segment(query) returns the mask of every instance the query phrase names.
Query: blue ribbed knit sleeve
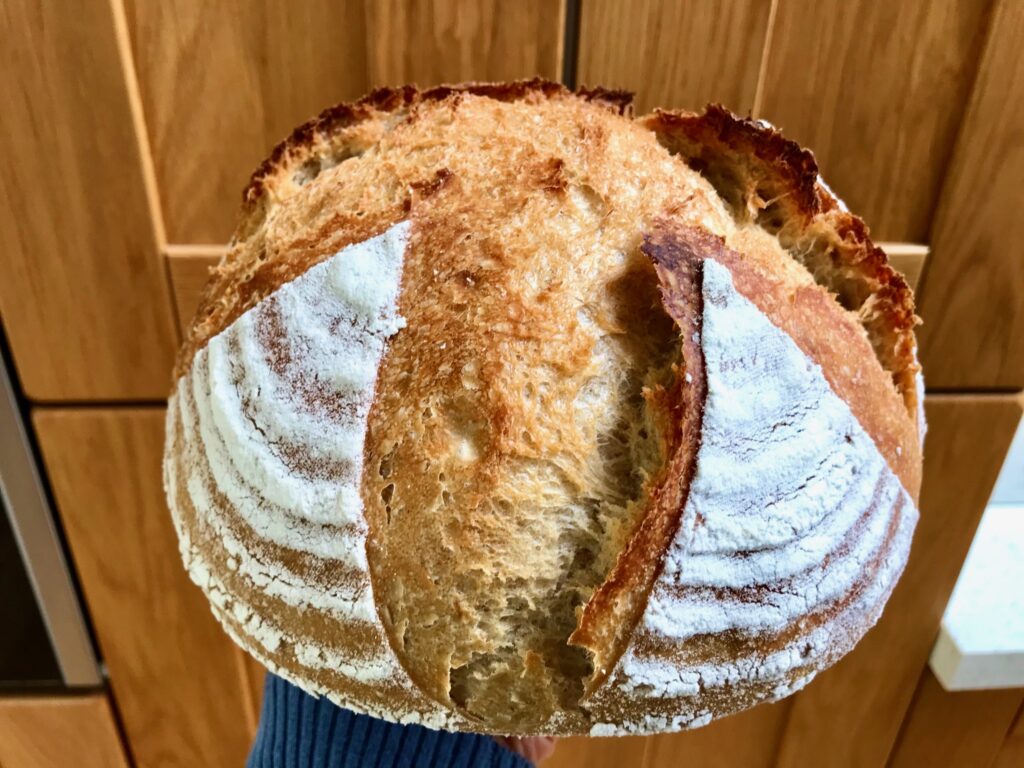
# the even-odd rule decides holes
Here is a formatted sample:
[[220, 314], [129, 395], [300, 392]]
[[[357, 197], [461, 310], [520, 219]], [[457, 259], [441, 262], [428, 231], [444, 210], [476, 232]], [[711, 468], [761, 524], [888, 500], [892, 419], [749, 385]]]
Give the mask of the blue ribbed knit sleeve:
[[435, 731], [417, 725], [401, 726], [345, 710], [322, 698], [316, 699], [281, 679], [268, 674], [265, 682], [263, 704], [258, 732], [246, 768], [439, 768], [530, 768], [531, 764], [486, 736]]

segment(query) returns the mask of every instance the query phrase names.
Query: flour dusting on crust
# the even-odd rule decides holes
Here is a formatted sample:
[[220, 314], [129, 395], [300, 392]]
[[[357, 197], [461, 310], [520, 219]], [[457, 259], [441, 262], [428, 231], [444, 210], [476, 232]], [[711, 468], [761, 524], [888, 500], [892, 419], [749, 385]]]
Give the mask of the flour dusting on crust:
[[[647, 698], [659, 714], [613, 726], [615, 715], [593, 726], [593, 736], [696, 728], [727, 708], [729, 699], [780, 698], [803, 686], [819, 671], [851, 648], [878, 616], [905, 563], [917, 514], [912, 500], [847, 406], [830, 388], [820, 368], [735, 288], [727, 268], [710, 258], [704, 262], [702, 343], [708, 388], [696, 471], [681, 522], [634, 638], [610, 677], [610, 686], [633, 697]], [[599, 713], [603, 697], [599, 691], [592, 706]]]
[[[415, 691], [394, 655], [378, 621], [366, 561], [366, 526], [359, 490], [367, 418], [386, 341], [405, 325], [396, 308], [409, 225], [406, 221], [369, 240], [344, 248], [248, 310], [200, 350], [169, 401], [165, 481], [183, 556], [191, 578], [206, 592], [214, 613], [235, 641], [275, 672], [314, 695], [327, 694], [346, 707], [378, 716], [439, 727], [448, 724], [449, 712], [410, 692], [404, 712], [393, 713], [385, 704], [397, 690]], [[286, 631], [269, 620], [270, 616], [302, 616]], [[238, 597], [245, 593], [262, 604], [251, 606]], [[374, 708], [374, 689], [382, 706]]]

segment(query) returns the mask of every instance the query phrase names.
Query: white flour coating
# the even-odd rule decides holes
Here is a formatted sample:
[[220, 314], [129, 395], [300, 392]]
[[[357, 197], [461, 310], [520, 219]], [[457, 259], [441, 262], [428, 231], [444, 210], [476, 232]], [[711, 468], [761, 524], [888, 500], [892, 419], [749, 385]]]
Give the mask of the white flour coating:
[[[405, 324], [395, 311], [408, 224], [399, 224], [378, 238], [344, 249], [249, 310], [199, 352], [168, 404], [168, 440], [177, 439], [178, 462], [165, 462], [165, 480], [185, 565], [231, 636], [272, 671], [308, 691], [362, 712], [366, 705], [325, 689], [310, 678], [315, 670], [328, 670], [364, 684], [414, 689], [389, 646], [378, 621], [364, 555], [366, 530], [358, 488], [368, 412], [385, 341]], [[650, 716], [625, 724], [596, 723], [592, 736], [698, 728], [713, 718], [699, 696], [710, 689], [759, 685], [776, 699], [794, 692], [855, 643], [863, 627], [876, 619], [903, 566], [917, 514], [912, 502], [844, 401], [831, 391], [820, 368], [734, 288], [729, 271], [715, 261], [705, 261], [703, 347], [709, 388], [695, 475], [680, 527], [637, 632], [674, 651], [640, 653], [635, 642], [621, 659], [611, 680], [632, 695], [681, 699], [678, 715]], [[262, 597], [377, 636], [370, 649], [327, 648], [318, 639], [289, 634], [233, 595], [192, 540], [179, 514], [190, 508], [209, 539], [219, 542], [227, 571]], [[824, 623], [768, 652], [728, 660], [687, 652], [686, 641], [696, 635], [729, 632], [758, 636], [784, 630], [805, 614], [827, 607], [835, 608]], [[343, 580], [319, 578], [289, 570], [268, 548], [270, 544], [310, 556], [347, 574]], [[443, 728], [451, 714], [430, 706], [400, 719]], [[873, 580], [858, 584], [870, 560], [879, 559]], [[187, 498], [179, 498], [179, 470], [187, 473], [182, 482]], [[377, 710], [369, 713], [394, 719], [395, 713]]]
[[[820, 367], [804, 355], [792, 340], [734, 288], [730, 272], [715, 260], [704, 261], [702, 346], [707, 378], [707, 396], [695, 472], [679, 530], [669, 549], [663, 571], [652, 591], [636, 637], [651, 638], [647, 645], [670, 650], [640, 652], [635, 640], [620, 660], [611, 679], [632, 696], [680, 699], [680, 727], [703, 725], [700, 695], [714, 689], [763, 686], [777, 699], [806, 684], [816, 672], [853, 646], [863, 628], [876, 620], [905, 563], [917, 515], [912, 501], [846, 403], [831, 390]], [[701, 655], [700, 646], [688, 649], [685, 641], [696, 636], [726, 632], [751, 637], [771, 636], [798, 625], [807, 614], [828, 609], [827, 619], [811, 631], [796, 631], [786, 643], [770, 652], [729, 659]], [[631, 722], [618, 727], [601, 723], [592, 735], [651, 732], [650, 722]], [[873, 560], [877, 569], [867, 584], [862, 581]], [[795, 670], [811, 668], [791, 682]]]
[[823, 187], [836, 202], [841, 211], [849, 213], [849, 209], [843, 200], [837, 196], [820, 175], [817, 178], [817, 183]]
[[[919, 369], [915, 376], [915, 387], [917, 399], [917, 418], [919, 438], [922, 447], [923, 447], [927, 431], [927, 425], [924, 405], [925, 399], [925, 381], [922, 373]], [[915, 347], [914, 354], [915, 363], [917, 361], [917, 351]]]
[[[317, 696], [328, 692], [311, 679], [313, 670], [328, 670], [359, 683], [413, 689], [388, 644], [376, 614], [365, 551], [366, 526], [359, 490], [366, 426], [377, 374], [387, 339], [405, 325], [396, 309], [409, 223], [399, 223], [378, 237], [347, 247], [279, 289], [237, 319], [199, 351], [168, 404], [168, 441], [178, 441], [165, 464], [165, 482], [183, 557], [193, 580], [206, 592], [214, 612], [237, 643], [278, 674]], [[359, 649], [325, 647], [320, 639], [285, 632], [233, 594], [186, 530], [180, 514], [190, 508], [208, 540], [217, 541], [228, 574], [244, 580], [255, 595], [321, 618], [314, 623], [336, 622], [339, 638], [346, 636], [343, 626], [360, 627], [360, 634], [377, 640]], [[313, 570], [295, 573], [282, 563], [275, 547], [313, 558]], [[439, 709], [402, 717], [440, 728], [449, 714]], [[343, 705], [365, 712], [365, 705], [334, 696]], [[284, 669], [269, 656], [290, 658]], [[179, 498], [179, 482], [188, 498]]]

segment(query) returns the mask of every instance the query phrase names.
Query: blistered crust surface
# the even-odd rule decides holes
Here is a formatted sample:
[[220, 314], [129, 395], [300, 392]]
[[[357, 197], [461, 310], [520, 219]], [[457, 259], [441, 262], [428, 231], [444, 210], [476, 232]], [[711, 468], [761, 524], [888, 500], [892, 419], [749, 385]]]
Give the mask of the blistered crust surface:
[[418, 694], [390, 647], [378, 620], [365, 550], [367, 527], [359, 491], [367, 417], [385, 344], [405, 323], [395, 310], [409, 225], [403, 222], [377, 237], [337, 253], [245, 312], [201, 350], [169, 399], [164, 480], [183, 558], [190, 575], [208, 596], [213, 612], [233, 639], [268, 668], [315, 695], [325, 695], [347, 708], [398, 721], [457, 728], [459, 717]]
[[914, 502], [849, 407], [831, 387], [821, 367], [737, 288], [735, 274], [710, 252], [671, 252], [662, 245], [658, 259], [699, 261], [704, 313], [700, 337], [707, 380], [696, 467], [678, 525], [636, 628], [602, 684], [584, 700], [593, 721], [592, 735], [638, 734], [697, 727], [761, 701], [781, 698], [804, 686], [815, 674], [847, 653], [876, 620], [905, 564], [917, 515]]
[[[856, 218], [846, 214], [818, 179], [812, 156], [766, 129], [711, 108], [704, 116], [665, 113], [633, 123], [623, 94], [601, 91], [571, 94], [559, 85], [538, 82], [376, 92], [357, 103], [333, 108], [294, 132], [253, 176], [229, 255], [215, 271], [177, 363], [178, 393], [169, 412], [169, 493], [187, 561], [219, 560], [215, 569], [192, 568], [229, 632], [267, 665], [350, 706], [390, 719], [416, 718], [434, 726], [505, 732], [674, 731], [791, 691], [847, 651], [875, 620], [905, 558], [920, 478], [912, 299]], [[323, 564], [282, 547], [239, 517], [239, 502], [221, 494], [209, 499], [229, 528], [204, 527], [186, 476], [208, 438], [196, 432], [197, 404], [211, 356], [244, 316], [344, 250], [396, 227], [408, 226], [396, 313], [407, 324], [381, 347], [365, 416], [354, 549], [368, 547], [365, 616], [350, 626], [330, 625], [272, 599], [280, 568], [297, 584], [324, 578]], [[854, 457], [842, 465], [877, 478], [874, 496], [848, 490], [818, 517], [852, 525], [828, 555], [853, 564], [831, 602], [783, 606], [774, 618], [728, 627], [712, 617], [743, 614], [736, 605], [765, 602], [774, 588], [765, 575], [732, 585], [704, 583], [695, 562], [743, 577], [735, 559], [747, 544], [728, 539], [733, 511], [719, 507], [713, 520], [693, 508], [709, 491], [704, 428], [728, 434], [710, 391], [711, 424], [702, 388], [705, 353], [717, 367], [706, 380], [722, 387], [721, 306], [714, 305], [711, 336], [693, 308], [711, 299], [746, 317], [781, 360], [805, 366], [792, 376], [835, 415]], [[664, 473], [642, 479], [646, 502], [616, 501], [630, 510], [616, 530], [600, 532], [609, 551], [598, 557], [611, 577], [587, 606], [574, 640], [603, 662], [581, 709], [542, 693], [551, 682], [543, 648], [533, 649], [510, 679], [524, 680], [522, 711], [485, 702], [492, 715], [469, 714], [449, 696], [449, 667], [488, 657], [495, 638], [470, 631], [440, 651], [424, 626], [457, 626], [488, 606], [453, 603], [449, 594], [499, 594], [528, 578], [558, 580], [564, 520], [592, 513], [568, 499], [623, 496], [599, 477], [606, 469], [595, 442], [611, 393], [586, 385], [596, 372], [623, 369], [641, 352], [620, 341], [647, 333], [658, 312], [674, 320], [684, 361], [669, 389], [644, 396], [669, 460]], [[295, 652], [268, 653], [252, 640], [263, 626], [309, 633], [299, 665], [316, 673], [294, 675]], [[788, 251], [822, 247], [840, 279], [828, 286]], [[423, 542], [401, 520], [429, 511], [448, 531]], [[649, 313], [622, 298], [660, 280], [665, 302]], [[231, 546], [263, 561], [260, 580], [237, 576]], [[348, 681], [343, 662], [372, 671], [377, 656], [391, 660], [379, 680]], [[778, 583], [811, 585], [829, 574], [782, 568]], [[765, 548], [806, 547], [763, 530]], [[770, 206], [771, 189], [789, 191], [793, 206]], [[664, 282], [683, 275], [675, 310]], [[693, 604], [711, 618], [697, 628], [687, 623]], [[711, 285], [697, 285], [706, 259], [713, 260]], [[870, 542], [873, 555], [850, 555], [856, 542]], [[758, 362], [740, 356], [728, 364], [757, 369]], [[805, 616], [798, 633], [782, 620]], [[821, 462], [838, 453], [819, 444]], [[415, 606], [405, 606], [404, 590], [417, 594]]]

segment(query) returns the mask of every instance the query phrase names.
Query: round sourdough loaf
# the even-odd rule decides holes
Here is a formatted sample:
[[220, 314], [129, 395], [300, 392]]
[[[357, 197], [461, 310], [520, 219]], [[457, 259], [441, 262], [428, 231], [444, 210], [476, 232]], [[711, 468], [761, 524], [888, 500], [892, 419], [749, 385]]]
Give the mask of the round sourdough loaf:
[[308, 691], [373, 716], [434, 727], [510, 734], [643, 733], [684, 729], [795, 691], [853, 647], [876, 620], [905, 563], [917, 514], [923, 428], [912, 294], [857, 218], [820, 181], [813, 156], [768, 126], [710, 105], [703, 114], [661, 111], [633, 120], [627, 94], [532, 82], [377, 90], [356, 103], [333, 107], [294, 132], [252, 176], [229, 253], [214, 271], [177, 363], [167, 422], [165, 485], [186, 565], [230, 636], [268, 668]]

